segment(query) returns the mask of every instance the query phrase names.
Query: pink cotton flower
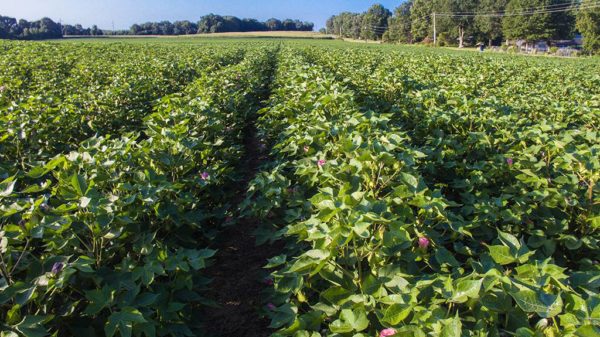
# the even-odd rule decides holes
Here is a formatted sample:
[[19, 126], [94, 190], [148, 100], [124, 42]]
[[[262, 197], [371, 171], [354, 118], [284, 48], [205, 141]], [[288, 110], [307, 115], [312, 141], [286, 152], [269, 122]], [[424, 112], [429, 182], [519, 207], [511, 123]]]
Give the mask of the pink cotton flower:
[[202, 180], [207, 180], [210, 176], [208, 172], [202, 172], [200, 176]]
[[6, 87], [4, 86], [0, 86], [0, 93], [5, 91], [6, 89]]
[[308, 146], [304, 146], [303, 150], [304, 150], [305, 153], [308, 153], [310, 149], [310, 147]]
[[507, 158], [506, 161], [509, 166], [512, 166], [514, 162], [512, 158]]
[[427, 249], [430, 243], [429, 239], [425, 237], [420, 237], [418, 240], [418, 244], [419, 248], [426, 249]]
[[325, 165], [326, 164], [326, 160], [322, 159], [318, 161], [317, 164], [320, 168], [321, 167]]
[[272, 311], [273, 311], [277, 308], [276, 307], [273, 303], [268, 303], [267, 306], [268, 309]]
[[379, 337], [386, 337], [393, 336], [398, 332], [394, 329], [392, 328], [388, 328], [383, 330], [382, 330], [379, 335]]

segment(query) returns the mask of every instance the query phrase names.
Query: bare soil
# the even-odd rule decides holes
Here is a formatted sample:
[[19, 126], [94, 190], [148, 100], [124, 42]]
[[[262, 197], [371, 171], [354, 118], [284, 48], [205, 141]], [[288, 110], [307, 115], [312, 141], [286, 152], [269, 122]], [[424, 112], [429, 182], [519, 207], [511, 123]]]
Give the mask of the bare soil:
[[[283, 249], [278, 244], [256, 246], [256, 240], [253, 233], [260, 224], [260, 219], [245, 217], [239, 217], [236, 223], [222, 231], [212, 248], [219, 249], [214, 259], [214, 264], [205, 271], [205, 275], [212, 279], [206, 296], [218, 303], [219, 308], [207, 308], [202, 320], [206, 322], [205, 331], [212, 337], [265, 337], [271, 334], [268, 328], [269, 322], [266, 318], [260, 316], [261, 307], [265, 305], [261, 293], [268, 285], [263, 282], [268, 273], [262, 267], [267, 264], [267, 259], [276, 255]], [[248, 183], [252, 180], [259, 170], [260, 163], [267, 159], [264, 152], [259, 151], [260, 145], [256, 135], [256, 129], [253, 123], [248, 123], [245, 132], [245, 145], [246, 149], [240, 170], [244, 174], [237, 200], [234, 200], [236, 207], [244, 200]]]

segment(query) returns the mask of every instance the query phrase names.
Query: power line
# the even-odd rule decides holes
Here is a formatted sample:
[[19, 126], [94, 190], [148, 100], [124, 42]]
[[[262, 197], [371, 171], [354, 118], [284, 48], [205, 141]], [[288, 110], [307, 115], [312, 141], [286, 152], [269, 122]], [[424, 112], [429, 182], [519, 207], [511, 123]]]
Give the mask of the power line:
[[[541, 10], [560, 9], [568, 8], [572, 6], [577, 6], [577, 4], [571, 1], [571, 2], [544, 6], [538, 7], [524, 8], [520, 9], [522, 13], [523, 12], [528, 12]], [[480, 13], [476, 12], [453, 12], [449, 13], [439, 12], [440, 13], [435, 12], [438, 14], [477, 14], [481, 15]], [[505, 12], [494, 12], [492, 13], [482, 13], [485, 14], [500, 14]], [[600, 1], [596, 1], [594, 2], [600, 4]], [[590, 4], [585, 4], [588, 5]]]
[[554, 9], [549, 6], [539, 7], [529, 11], [513, 12], [479, 13], [466, 14], [454, 13], [438, 13], [434, 12], [432, 13], [433, 19], [433, 26], [434, 34], [433, 38], [435, 46], [437, 41], [436, 26], [436, 16], [445, 17], [496, 17], [519, 16], [525, 16], [539, 14], [544, 14], [564, 12], [575, 10], [582, 10], [587, 9], [600, 8], [600, 1], [595, 1], [590, 3], [575, 5], [577, 4], [572, 3], [567, 6], [566, 4], [558, 5], [560, 4], [554, 5]]
[[487, 13], [465, 14], [458, 14], [450, 12], [435, 13], [436, 16], [447, 17], [494, 17], [517, 16], [524, 16], [540, 14], [546, 14], [564, 12], [576, 10], [592, 9], [600, 7], [600, 0], [599, 2], [577, 6], [573, 5], [565, 8], [547, 9], [540, 9], [531, 11], [513, 12], [505, 12]]
[[384, 26], [386, 27], [380, 26], [373, 26], [369, 25], [368, 27], [370, 28], [382, 30], [388, 30], [389, 28], [389, 26]]
[[[577, 4], [573, 2], [524, 9], [519, 12], [492, 12], [488, 13], [466, 12], [435, 12], [430, 15], [426, 15], [418, 18], [411, 19], [412, 22], [419, 21], [432, 17], [435, 25], [435, 20], [436, 16], [443, 17], [494, 17], [517, 16], [522, 16], [540, 14], [546, 14], [571, 11], [576, 10], [581, 10], [599, 8], [600, 6], [600, 1], [595, 1], [584, 4]], [[380, 34], [384, 33], [389, 30], [389, 26], [378, 26], [374, 24], [369, 24], [362, 26], [363, 30], [368, 30], [375, 33]], [[435, 33], [434, 35], [434, 42], [435, 40]]]

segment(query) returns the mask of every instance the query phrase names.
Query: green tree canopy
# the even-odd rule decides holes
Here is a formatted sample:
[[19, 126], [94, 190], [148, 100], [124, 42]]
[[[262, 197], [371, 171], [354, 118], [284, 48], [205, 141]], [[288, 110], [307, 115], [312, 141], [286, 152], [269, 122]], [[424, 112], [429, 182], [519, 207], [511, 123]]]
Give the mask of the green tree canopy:
[[499, 39], [503, 37], [502, 25], [502, 21], [501, 17], [495, 16], [481, 16], [481, 14], [498, 13], [503, 12], [507, 4], [507, 0], [480, 0], [477, 8], [477, 12], [480, 16], [475, 17], [475, 27], [479, 36], [487, 41], [490, 46], [493, 40]]
[[[586, 51], [593, 53], [600, 54], [600, 7], [583, 9], [578, 11], [576, 19], [576, 27], [583, 37], [583, 46]], [[581, 4], [584, 7], [596, 1], [591, 0], [583, 0]]]
[[505, 37], [512, 40], [517, 39], [522, 39], [529, 42], [540, 40], [548, 39], [552, 37], [554, 33], [551, 20], [553, 16], [549, 13], [536, 13], [528, 15], [517, 15], [533, 8], [544, 8], [552, 3], [548, 0], [510, 0], [506, 7], [506, 13], [510, 15], [503, 16], [502, 26]]
[[389, 18], [388, 23], [389, 29], [386, 36], [387, 40], [405, 43], [412, 43], [413, 39], [411, 29], [412, 23], [410, 17], [413, 2], [414, 1], [410, 0], [402, 3], [399, 7], [394, 10], [394, 16]]
[[390, 11], [380, 4], [375, 4], [369, 8], [362, 18], [362, 26], [361, 37], [365, 39], [376, 40], [381, 39], [382, 36], [387, 29], [388, 22], [388, 18], [392, 15]]

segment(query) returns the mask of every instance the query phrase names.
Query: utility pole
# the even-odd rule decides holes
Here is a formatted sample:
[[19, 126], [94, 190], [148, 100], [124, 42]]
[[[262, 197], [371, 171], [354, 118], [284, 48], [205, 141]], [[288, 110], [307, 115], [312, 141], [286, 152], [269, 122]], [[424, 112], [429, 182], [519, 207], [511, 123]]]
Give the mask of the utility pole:
[[433, 17], [433, 40], [434, 46], [437, 46], [437, 39], [436, 22], [436, 14], [434, 11], [432, 15]]

